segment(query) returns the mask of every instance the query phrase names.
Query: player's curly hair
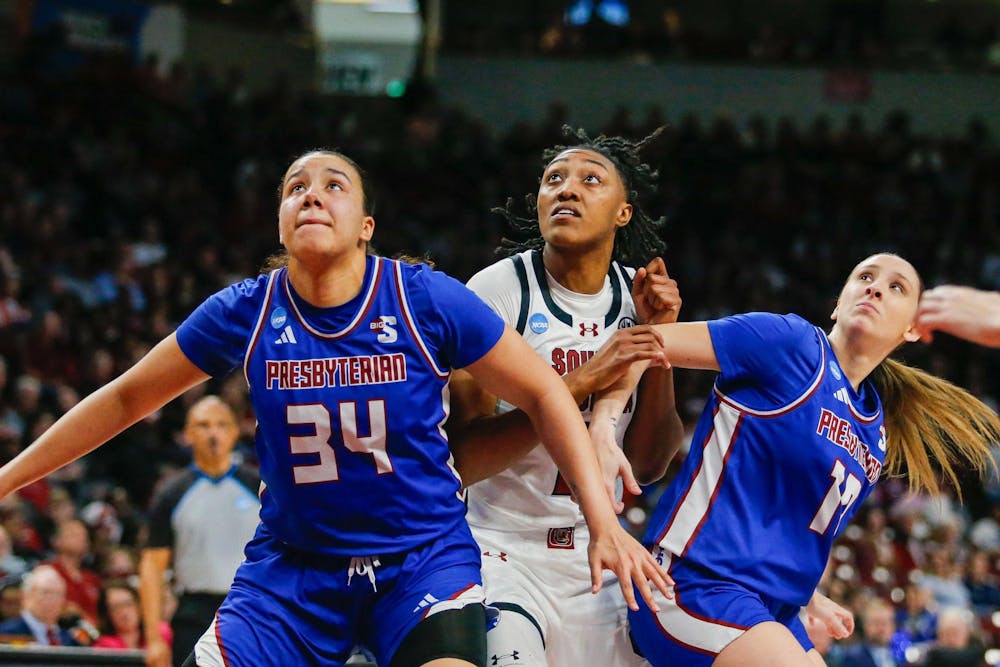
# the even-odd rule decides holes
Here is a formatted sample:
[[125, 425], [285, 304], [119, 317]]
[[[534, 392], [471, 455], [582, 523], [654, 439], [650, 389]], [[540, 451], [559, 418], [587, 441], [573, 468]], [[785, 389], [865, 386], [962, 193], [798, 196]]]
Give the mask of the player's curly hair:
[[[630, 266], [641, 266], [664, 251], [665, 243], [659, 232], [665, 221], [664, 217], [653, 219], [639, 202], [656, 190], [658, 172], [642, 160], [639, 153], [663, 131], [663, 126], [637, 142], [623, 137], [601, 135], [593, 139], [583, 130], [564, 125], [563, 133], [572, 143], [553, 147], [543, 152], [543, 168], [563, 151], [574, 148], [593, 151], [602, 155], [612, 162], [623, 182], [627, 201], [634, 207], [630, 223], [617, 229], [612, 259]], [[536, 195], [532, 193], [525, 196], [527, 215], [521, 216], [514, 211], [514, 198], [508, 199], [504, 207], [496, 207], [491, 211], [504, 217], [511, 229], [515, 238], [504, 237], [495, 252], [504, 255], [512, 255], [528, 249], [541, 249], [545, 243], [539, 230]]]

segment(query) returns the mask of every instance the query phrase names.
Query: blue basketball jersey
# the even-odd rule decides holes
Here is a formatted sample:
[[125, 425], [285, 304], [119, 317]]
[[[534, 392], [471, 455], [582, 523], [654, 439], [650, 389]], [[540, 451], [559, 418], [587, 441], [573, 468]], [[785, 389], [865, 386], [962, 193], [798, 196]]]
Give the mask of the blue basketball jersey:
[[860, 393], [855, 392], [840, 368], [824, 332], [799, 317], [754, 313], [709, 322], [709, 330], [721, 371], [699, 422], [682, 469], [660, 500], [644, 540], [764, 596], [798, 605], [807, 604], [820, 578], [834, 541], [878, 480], [885, 458], [885, 435], [879, 397], [869, 381], [862, 383]]
[[258, 424], [256, 442], [263, 482], [261, 519], [276, 538], [304, 551], [350, 556], [404, 552], [449, 532], [464, 519], [465, 507], [443, 427], [448, 411], [447, 383], [451, 370], [477, 361], [497, 343], [504, 329], [501, 320], [461, 283], [426, 267], [369, 256], [362, 290], [352, 301], [334, 308], [314, 308], [294, 293], [285, 268], [229, 287], [210, 297], [178, 329], [177, 338], [183, 352], [210, 375], [221, 375], [242, 362]]

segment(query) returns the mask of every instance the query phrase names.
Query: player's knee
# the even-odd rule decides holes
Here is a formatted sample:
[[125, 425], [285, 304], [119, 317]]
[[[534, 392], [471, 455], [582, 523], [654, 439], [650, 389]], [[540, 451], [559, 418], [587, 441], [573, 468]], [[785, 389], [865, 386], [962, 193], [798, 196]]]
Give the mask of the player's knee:
[[542, 631], [536, 620], [525, 610], [517, 605], [499, 604], [500, 614], [497, 624], [487, 632], [487, 648], [490, 664], [499, 667], [545, 667], [546, 663], [544, 639]]
[[460, 659], [481, 667], [486, 666], [486, 621], [484, 608], [477, 603], [460, 609], [444, 611], [434, 614], [416, 625], [405, 638], [391, 661], [391, 667], [418, 667], [436, 659], [447, 658]]

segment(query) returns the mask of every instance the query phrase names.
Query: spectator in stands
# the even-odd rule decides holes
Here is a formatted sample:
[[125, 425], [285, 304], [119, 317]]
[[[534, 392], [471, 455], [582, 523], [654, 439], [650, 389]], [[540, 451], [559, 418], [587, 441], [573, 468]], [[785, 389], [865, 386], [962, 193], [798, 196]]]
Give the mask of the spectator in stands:
[[904, 607], [896, 611], [896, 625], [910, 643], [919, 643], [932, 640], [936, 636], [937, 626], [937, 616], [931, 609], [932, 595], [930, 590], [918, 583], [909, 583], [905, 589]]
[[971, 553], [968, 558], [964, 583], [969, 594], [973, 612], [978, 616], [984, 616], [1000, 610], [1000, 585], [995, 574], [991, 571], [990, 556], [987, 552], [976, 550]]
[[[139, 594], [133, 587], [121, 580], [112, 580], [104, 585], [98, 605], [100, 637], [91, 645], [97, 648], [131, 649], [145, 648], [146, 644], [140, 611]], [[157, 628], [164, 645], [170, 645], [173, 634], [169, 624], [162, 620]]]
[[968, 609], [970, 605], [970, 596], [962, 577], [962, 568], [951, 549], [942, 547], [930, 552], [930, 572], [925, 574], [921, 585], [930, 590], [935, 604], [940, 609], [951, 607], [956, 607]]
[[839, 662], [840, 667], [896, 667], [900, 664], [894, 655], [891, 642], [895, 632], [895, 621], [893, 608], [882, 599], [876, 598], [869, 601], [862, 614], [861, 625], [863, 639], [860, 643], [846, 649]]
[[16, 555], [13, 551], [13, 544], [11, 539], [5, 528], [0, 524], [0, 577], [18, 577], [24, 574], [28, 571], [29, 567], [26, 560]]
[[21, 581], [21, 577], [10, 578], [5, 579], [0, 587], [0, 623], [16, 618], [20, 615], [23, 598], [23, 593]]
[[[260, 480], [255, 471], [234, 462], [232, 452], [238, 437], [238, 429], [232, 408], [215, 395], [200, 398], [189, 410], [184, 431], [185, 442], [192, 448], [192, 465], [169, 481], [154, 499], [150, 513], [149, 539], [141, 554], [140, 583], [147, 662], [152, 667], [182, 664], [214, 617], [229, 589], [237, 568], [243, 559], [243, 547], [251, 539], [259, 522], [260, 503], [257, 496]], [[174, 584], [179, 597], [176, 610], [171, 620], [172, 642], [168, 642], [160, 632], [166, 570], [172, 563]]]
[[22, 609], [19, 617], [0, 623], [0, 634], [13, 638], [29, 637], [33, 643], [56, 646], [60, 645], [75, 646], [79, 644], [68, 631], [59, 627], [58, 622], [66, 601], [66, 585], [59, 573], [50, 565], [39, 565], [27, 575], [23, 584], [23, 594]]
[[923, 667], [979, 667], [983, 660], [983, 650], [981, 645], [972, 639], [972, 626], [973, 616], [967, 609], [949, 608], [941, 611], [938, 617], [937, 639], [927, 653]]
[[47, 563], [56, 571], [66, 584], [66, 611], [80, 613], [92, 626], [97, 624], [97, 605], [100, 594], [101, 582], [97, 574], [84, 566], [84, 562], [90, 552], [90, 539], [88, 530], [81, 520], [71, 519], [58, 525], [52, 543], [55, 554]]

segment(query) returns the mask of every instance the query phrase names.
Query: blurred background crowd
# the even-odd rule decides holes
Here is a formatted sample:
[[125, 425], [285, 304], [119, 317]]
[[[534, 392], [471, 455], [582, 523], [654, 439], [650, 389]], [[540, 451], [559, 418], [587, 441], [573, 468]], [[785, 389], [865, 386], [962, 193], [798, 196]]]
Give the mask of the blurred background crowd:
[[[290, 84], [291, 76], [253, 88], [242, 70], [205, 63], [170, 69], [117, 56], [95, 56], [71, 72], [47, 69], [44, 43], [21, 41], [0, 74], [0, 464], [13, 457], [81, 398], [127, 368], [210, 294], [238, 279], [256, 274], [265, 258], [276, 251], [276, 186], [289, 159], [308, 147], [337, 147], [369, 171], [376, 188], [376, 247], [380, 253], [424, 255], [461, 280], [491, 262], [505, 228], [491, 209], [537, 190], [542, 149], [564, 142], [561, 127], [573, 118], [572, 102], [554, 94], [545, 117], [503, 128], [444, 102], [431, 81], [417, 82], [402, 99], [332, 96]], [[928, 284], [953, 282], [1000, 290], [1000, 148], [987, 121], [959, 121], [946, 133], [918, 132], [910, 111], [899, 110], [874, 123], [859, 114], [840, 119], [691, 114], [667, 122], [665, 107], [629, 107], [624, 100], [619, 112], [587, 131], [641, 137], [665, 125], [644, 156], [659, 169], [660, 188], [646, 210], [665, 217], [666, 263], [685, 300], [681, 319], [702, 319], [749, 310], [796, 312], [823, 326], [829, 319], [842, 275], [866, 253], [891, 249], [912, 260]], [[850, 666], [859, 643], [885, 648], [882, 664], [1000, 664], [1000, 596], [1000, 482], [970, 478], [938, 500], [908, 493], [905, 479], [888, 480], [873, 494], [836, 549], [823, 584], [831, 597], [854, 610], [861, 626], [852, 640], [829, 647], [828, 662]], [[186, 410], [203, 392], [219, 393], [236, 410], [240, 423], [239, 458], [253, 464], [253, 420], [242, 375], [236, 374], [185, 396], [92, 454], [0, 503], [0, 620], [17, 616], [22, 603], [21, 576], [41, 562], [70, 573], [66, 610], [82, 615], [103, 633], [116, 632], [98, 608], [102, 585], [134, 580], [151, 497], [165, 479], [191, 461], [180, 435]], [[894, 60], [900, 53], [868, 18], [871, 35], [842, 36], [853, 24], [842, 16], [806, 45], [768, 27], [720, 42], [680, 29], [663, 41], [675, 21], [661, 6], [660, 19], [580, 28], [562, 17], [551, 26], [537, 16], [515, 45], [498, 37], [503, 26], [486, 20], [449, 32], [444, 47], [458, 53], [516, 47], [522, 54], [657, 53], [663, 47], [676, 57], [811, 62], [849, 42], [844, 58]], [[1000, 396], [1000, 356], [941, 335], [932, 345], [913, 346], [906, 359], [968, 388], [992, 406]], [[930, 60], [983, 69], [1000, 64], [996, 24], [962, 25], [943, 23], [925, 44]], [[684, 419], [692, 430], [712, 378], [690, 370], [675, 374]], [[658, 494], [654, 485], [622, 518], [638, 532]], [[450, 18], [461, 28], [474, 2]]]

